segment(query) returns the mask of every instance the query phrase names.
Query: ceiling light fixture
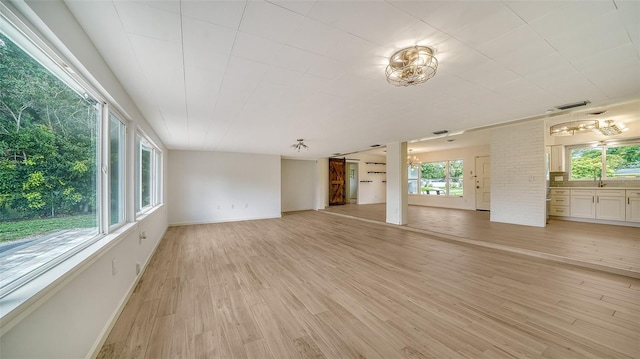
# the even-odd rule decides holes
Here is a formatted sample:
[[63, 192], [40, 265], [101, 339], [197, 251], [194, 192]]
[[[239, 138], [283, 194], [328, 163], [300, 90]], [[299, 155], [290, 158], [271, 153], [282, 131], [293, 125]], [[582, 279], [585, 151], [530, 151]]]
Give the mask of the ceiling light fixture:
[[550, 135], [555, 136], [566, 136], [578, 134], [585, 133], [592, 130], [597, 130], [599, 127], [599, 120], [573, 120], [575, 121], [566, 122], [557, 124], [550, 127]]
[[598, 128], [598, 131], [603, 135], [608, 136], [612, 136], [620, 134], [627, 129], [622, 126], [620, 126], [620, 127], [615, 124], [613, 120], [606, 120], [606, 122], [607, 126]]
[[302, 142], [305, 140], [303, 139], [297, 139], [298, 142], [290, 146], [298, 152], [300, 152], [302, 148], [303, 149], [308, 150], [308, 146]]
[[385, 71], [388, 83], [398, 87], [405, 87], [411, 85], [417, 85], [423, 83], [432, 78], [435, 74], [437, 69], [438, 63], [433, 51], [430, 47], [416, 45], [402, 49], [396, 52], [390, 57], [388, 66]]
[[413, 150], [411, 149], [409, 149], [409, 154], [407, 157], [407, 163], [410, 168], [413, 169], [417, 168], [418, 164], [419, 164], [419, 160], [416, 156], [412, 156], [411, 154]]

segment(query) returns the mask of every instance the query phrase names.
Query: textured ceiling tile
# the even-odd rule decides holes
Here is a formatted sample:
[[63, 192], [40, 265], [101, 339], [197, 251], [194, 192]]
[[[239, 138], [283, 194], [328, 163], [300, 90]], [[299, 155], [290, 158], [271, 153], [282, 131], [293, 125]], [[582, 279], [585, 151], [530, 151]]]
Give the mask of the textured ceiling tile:
[[181, 11], [184, 16], [197, 19], [221, 26], [236, 30], [239, 27], [245, 7], [247, 1], [181, 1]]
[[272, 4], [261, 1], [251, 1], [247, 3], [239, 30], [247, 33], [274, 41], [284, 43], [289, 39], [303, 17], [300, 15]]

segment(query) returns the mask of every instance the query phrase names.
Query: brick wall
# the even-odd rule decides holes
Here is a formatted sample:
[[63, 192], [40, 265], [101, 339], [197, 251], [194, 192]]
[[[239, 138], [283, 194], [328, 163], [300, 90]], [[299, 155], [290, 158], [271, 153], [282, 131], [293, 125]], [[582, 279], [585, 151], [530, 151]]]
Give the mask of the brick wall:
[[492, 129], [491, 138], [490, 158], [491, 166], [491, 221], [544, 227], [546, 222], [546, 181], [544, 131], [544, 122], [540, 122], [519, 124]]

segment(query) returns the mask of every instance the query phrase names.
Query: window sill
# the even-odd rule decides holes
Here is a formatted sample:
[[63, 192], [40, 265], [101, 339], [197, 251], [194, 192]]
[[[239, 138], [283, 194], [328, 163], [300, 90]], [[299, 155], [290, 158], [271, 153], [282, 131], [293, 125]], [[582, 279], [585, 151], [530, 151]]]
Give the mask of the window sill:
[[[0, 299], [0, 336], [3, 335], [19, 322], [26, 317], [76, 276], [93, 263], [111, 248], [117, 244], [129, 233], [138, 227], [138, 222], [125, 224], [112, 233], [104, 236], [84, 249], [37, 277], [21, 286]], [[155, 208], [145, 213], [147, 215], [155, 211]]]

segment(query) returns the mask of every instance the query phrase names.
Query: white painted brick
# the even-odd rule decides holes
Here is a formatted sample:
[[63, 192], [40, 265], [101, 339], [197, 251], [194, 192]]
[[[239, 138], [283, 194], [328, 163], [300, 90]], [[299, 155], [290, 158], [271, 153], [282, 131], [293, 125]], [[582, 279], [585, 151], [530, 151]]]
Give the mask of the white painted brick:
[[546, 218], [546, 188], [544, 138], [544, 130], [543, 121], [532, 123], [527, 123], [497, 128], [492, 131], [490, 154], [491, 162], [491, 221], [536, 226], [545, 226]]

